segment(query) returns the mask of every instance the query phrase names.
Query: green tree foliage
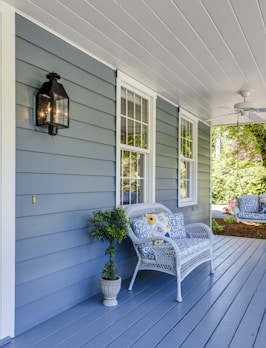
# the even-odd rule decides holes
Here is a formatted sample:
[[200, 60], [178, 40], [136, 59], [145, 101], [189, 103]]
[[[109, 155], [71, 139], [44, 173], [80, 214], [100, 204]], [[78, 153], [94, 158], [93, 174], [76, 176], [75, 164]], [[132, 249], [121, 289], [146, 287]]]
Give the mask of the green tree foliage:
[[216, 204], [227, 204], [230, 200], [235, 199], [244, 194], [261, 194], [266, 192], [266, 126], [263, 124], [257, 124], [255, 125], [244, 125], [236, 127], [229, 126], [217, 127], [212, 129], [212, 152], [213, 156], [212, 167], [212, 201]]

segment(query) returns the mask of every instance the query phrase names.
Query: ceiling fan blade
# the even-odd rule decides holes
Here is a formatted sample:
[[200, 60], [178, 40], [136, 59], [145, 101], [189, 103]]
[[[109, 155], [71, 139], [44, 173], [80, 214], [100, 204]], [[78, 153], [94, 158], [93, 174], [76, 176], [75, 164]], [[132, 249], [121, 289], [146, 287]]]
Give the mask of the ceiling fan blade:
[[232, 115], [235, 115], [239, 112], [233, 112], [225, 114], [206, 120], [205, 122], [210, 122], [224, 117]]
[[264, 117], [258, 113], [256, 112], [250, 112], [249, 115], [250, 119], [255, 123], [262, 123], [266, 122], [266, 117]]
[[266, 108], [256, 108], [256, 112], [266, 112]]

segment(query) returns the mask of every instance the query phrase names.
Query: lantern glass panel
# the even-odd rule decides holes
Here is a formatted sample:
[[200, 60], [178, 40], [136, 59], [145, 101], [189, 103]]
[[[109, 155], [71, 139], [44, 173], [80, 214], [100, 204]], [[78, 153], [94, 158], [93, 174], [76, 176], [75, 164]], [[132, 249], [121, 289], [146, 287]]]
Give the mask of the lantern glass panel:
[[38, 107], [37, 112], [37, 126], [46, 125], [50, 123], [51, 117], [51, 98], [47, 95], [41, 94], [37, 96], [37, 103]]
[[68, 125], [68, 99], [59, 99], [55, 101], [55, 106], [54, 119], [54, 123], [60, 126], [67, 127]]

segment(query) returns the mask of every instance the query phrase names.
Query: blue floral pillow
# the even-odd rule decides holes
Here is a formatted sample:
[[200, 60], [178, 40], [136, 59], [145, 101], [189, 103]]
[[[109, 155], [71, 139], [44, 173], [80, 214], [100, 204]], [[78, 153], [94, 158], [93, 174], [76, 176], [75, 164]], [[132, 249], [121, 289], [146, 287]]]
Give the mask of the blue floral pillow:
[[136, 237], [141, 239], [151, 237], [151, 229], [147, 221], [144, 216], [140, 216], [142, 217], [133, 218], [131, 221], [131, 225], [134, 233], [135, 233]]
[[[131, 221], [131, 227], [137, 238], [142, 239], [151, 237], [152, 234], [151, 229], [145, 217], [141, 215], [141, 217], [132, 218]], [[139, 246], [139, 250], [143, 257], [149, 259], [155, 259], [154, 252], [153, 252], [151, 247], [153, 243], [152, 242], [148, 242]]]
[[184, 217], [182, 212], [174, 214], [169, 214], [168, 216], [168, 220], [171, 231], [171, 238], [186, 238], [186, 234], [184, 222]]
[[260, 213], [266, 214], [266, 202], [260, 202]]

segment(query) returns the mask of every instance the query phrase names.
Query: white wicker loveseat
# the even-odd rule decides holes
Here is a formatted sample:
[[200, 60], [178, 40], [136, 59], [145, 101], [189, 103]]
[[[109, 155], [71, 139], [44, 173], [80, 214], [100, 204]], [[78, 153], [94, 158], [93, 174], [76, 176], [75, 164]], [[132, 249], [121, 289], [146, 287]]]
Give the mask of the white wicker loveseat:
[[136, 266], [128, 290], [132, 290], [137, 274], [139, 270], [154, 270], [164, 272], [176, 276], [177, 280], [177, 301], [182, 302], [181, 287], [181, 282], [191, 271], [204, 262], [209, 261], [211, 274], [214, 272], [212, 253], [212, 239], [213, 235], [210, 227], [202, 223], [193, 223], [185, 226], [182, 212], [174, 214], [166, 207], [159, 203], [144, 203], [140, 204], [136, 204], [125, 207], [126, 216], [131, 222], [128, 231], [128, 235], [132, 242], [138, 257], [138, 261]]

